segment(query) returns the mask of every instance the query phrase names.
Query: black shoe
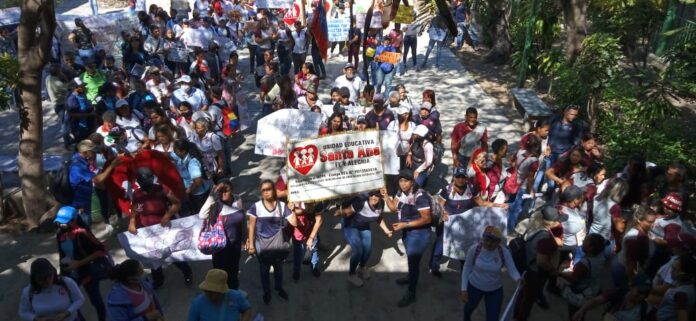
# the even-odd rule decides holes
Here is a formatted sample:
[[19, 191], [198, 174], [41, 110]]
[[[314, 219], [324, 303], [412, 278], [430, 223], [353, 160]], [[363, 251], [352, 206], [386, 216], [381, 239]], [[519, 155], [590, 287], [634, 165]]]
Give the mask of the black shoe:
[[544, 310], [549, 310], [550, 308], [550, 307], [545, 297], [546, 296], [541, 296], [536, 302], [539, 307]]
[[265, 292], [267, 293], [264, 293], [263, 297], [263, 301], [267, 306], [270, 303], [271, 299], [271, 294], [269, 292]]
[[407, 294], [398, 301], [397, 304], [398, 307], [405, 307], [415, 302], [416, 301], [416, 297], [414, 293], [408, 292], [407, 293]]
[[184, 278], [185, 285], [188, 286], [192, 285], [192, 275], [186, 275]]
[[277, 289], [278, 296], [287, 301], [288, 299], [289, 301], [289, 297], [287, 293], [288, 292], [286, 292], [282, 289], [278, 290]]
[[434, 269], [430, 271], [432, 275], [438, 278], [442, 278], [443, 277], [440, 271]]
[[407, 285], [409, 282], [409, 280], [407, 276], [400, 278], [396, 280], [396, 284], [401, 285]]
[[300, 278], [300, 272], [293, 272], [292, 277], [294, 281], [298, 281]]
[[316, 267], [312, 269], [312, 275], [317, 278], [319, 278], [321, 273], [319, 268], [317, 267]]

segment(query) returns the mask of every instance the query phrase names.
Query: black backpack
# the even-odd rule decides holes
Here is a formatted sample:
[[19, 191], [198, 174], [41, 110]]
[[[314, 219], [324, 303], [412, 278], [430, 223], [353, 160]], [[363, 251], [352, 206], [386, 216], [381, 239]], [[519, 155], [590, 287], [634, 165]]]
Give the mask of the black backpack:
[[536, 237], [545, 230], [541, 230], [534, 233], [527, 239], [527, 232], [523, 235], [516, 237], [509, 242], [508, 247], [511, 253], [512, 258], [514, 262], [515, 266], [520, 274], [527, 270], [530, 263], [527, 257], [527, 251], [526, 246], [528, 242]]
[[69, 180], [70, 171], [70, 167], [72, 164], [72, 160], [65, 160], [61, 169], [53, 179], [51, 183], [50, 188], [52, 194], [56, 201], [64, 205], [69, 205], [73, 202], [74, 193]]

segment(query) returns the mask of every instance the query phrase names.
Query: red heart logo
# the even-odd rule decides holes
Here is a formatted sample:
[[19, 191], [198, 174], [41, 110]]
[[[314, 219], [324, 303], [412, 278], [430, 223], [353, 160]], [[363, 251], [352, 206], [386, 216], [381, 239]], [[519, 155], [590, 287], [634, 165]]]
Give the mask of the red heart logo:
[[291, 153], [290, 151], [289, 160], [290, 166], [296, 170], [299, 173], [306, 176], [313, 167], [318, 160], [318, 148], [313, 145], [308, 145], [301, 147], [296, 147]]

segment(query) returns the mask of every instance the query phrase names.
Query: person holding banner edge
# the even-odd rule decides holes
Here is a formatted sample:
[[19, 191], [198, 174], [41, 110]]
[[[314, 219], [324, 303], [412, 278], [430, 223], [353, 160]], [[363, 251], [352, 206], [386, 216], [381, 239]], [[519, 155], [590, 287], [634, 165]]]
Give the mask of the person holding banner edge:
[[393, 231], [402, 231], [402, 239], [406, 250], [408, 267], [408, 275], [395, 281], [400, 285], [408, 285], [407, 293], [397, 302], [397, 307], [405, 307], [410, 305], [416, 301], [416, 291], [419, 275], [419, 267], [421, 259], [429, 243], [430, 235], [431, 209], [432, 204], [430, 198], [425, 191], [415, 184], [414, 178], [411, 170], [406, 169], [399, 172], [399, 190], [395, 197], [390, 197], [387, 192], [387, 188], [382, 188], [380, 192], [385, 200], [387, 206], [391, 211], [399, 213], [399, 222], [392, 224]]

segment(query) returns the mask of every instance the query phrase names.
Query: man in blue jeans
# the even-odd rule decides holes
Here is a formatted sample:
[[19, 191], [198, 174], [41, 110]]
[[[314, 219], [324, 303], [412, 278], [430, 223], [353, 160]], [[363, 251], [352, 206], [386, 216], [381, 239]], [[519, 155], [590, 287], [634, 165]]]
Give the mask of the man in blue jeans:
[[429, 37], [429, 43], [426, 52], [424, 60], [419, 69], [424, 69], [426, 65], [431, 51], [437, 44], [436, 61], [435, 66], [439, 68], [440, 56], [441, 58], [442, 47], [446, 42], [447, 34], [447, 30], [445, 26], [444, 22], [439, 15], [432, 19], [430, 27], [428, 31]]
[[408, 24], [403, 27], [404, 42], [402, 63], [404, 68], [401, 70], [401, 74], [405, 73], [407, 64], [409, 49], [412, 55], [413, 67], [417, 67], [417, 39], [422, 30], [422, 26], [415, 18], [417, 14], [414, 9], [414, 19], [412, 23]]
[[469, 23], [470, 19], [466, 4], [461, 0], [457, 0], [454, 11], [454, 19], [456, 23], [458, 31], [456, 38], [456, 48], [459, 49], [461, 48], [464, 42], [464, 37], [467, 30], [467, 26]]
[[407, 169], [399, 171], [399, 190], [394, 198], [388, 195], [386, 188], [382, 188], [380, 192], [384, 198], [387, 206], [393, 212], [398, 212], [400, 221], [392, 225], [394, 232], [403, 231], [402, 238], [406, 250], [408, 269], [408, 275], [395, 281], [400, 285], [408, 285], [407, 293], [397, 302], [397, 307], [405, 307], [412, 304], [416, 301], [416, 289], [419, 277], [419, 268], [421, 259], [429, 243], [430, 235], [431, 211], [431, 202], [430, 198], [424, 190], [417, 188], [411, 171]]

